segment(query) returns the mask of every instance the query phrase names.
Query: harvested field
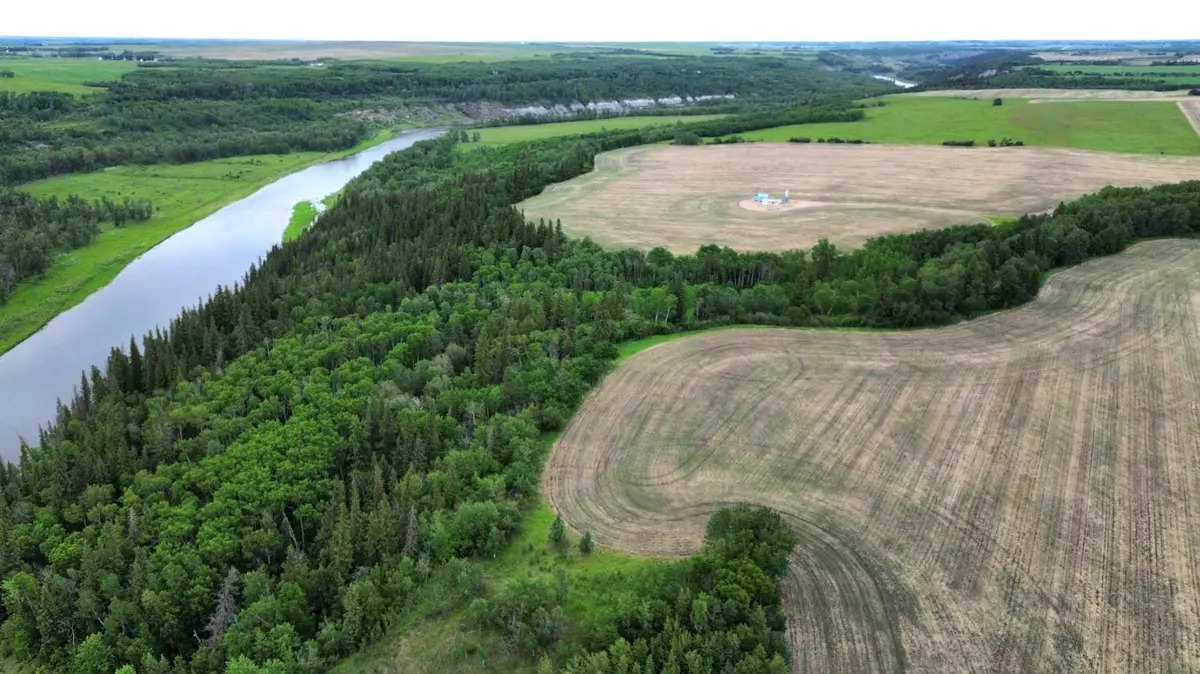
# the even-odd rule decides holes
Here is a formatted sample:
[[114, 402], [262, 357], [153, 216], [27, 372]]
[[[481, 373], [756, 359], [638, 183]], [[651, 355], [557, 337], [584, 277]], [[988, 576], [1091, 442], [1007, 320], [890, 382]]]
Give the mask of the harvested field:
[[990, 99], [998, 97], [1028, 99], [1032, 102], [1058, 100], [1102, 100], [1125, 101], [1177, 101], [1187, 99], [1187, 90], [1175, 91], [1114, 90], [1017, 88], [1005, 89], [947, 90], [927, 91], [895, 95], [907, 97], [940, 97]]
[[1158, 239], [1055, 275], [1032, 304], [951, 327], [911, 332], [720, 330], [660, 344], [629, 358], [596, 389], [555, 446], [544, 477], [545, 493], [570, 526], [611, 547], [648, 555], [681, 555], [697, 551], [708, 514], [725, 504], [747, 501], [777, 508], [801, 536], [784, 589], [796, 672], [1195, 671], [1200, 667], [1200, 280], [1200, 241]]
[[[660, 245], [677, 252], [692, 252], [711, 242], [741, 250], [781, 250], [812, 247], [821, 237], [843, 246], [858, 245], [871, 236], [982, 221], [988, 216], [1011, 216], [1042, 210], [1108, 185], [1152, 185], [1200, 177], [1200, 158], [1141, 156], [1041, 148], [960, 148], [862, 145], [747, 144], [699, 147], [657, 146], [630, 149], [599, 155], [594, 172], [554, 186], [522, 204], [527, 218], [561, 219], [564, 231], [577, 236], [588, 236], [604, 246], [650, 249]], [[755, 209], [741, 203], [762, 189], [779, 197], [786, 189], [801, 208]]]
[[1194, 100], [1192, 101], [1182, 101], [1178, 103], [1181, 110], [1195, 131], [1200, 135], [1200, 101]]

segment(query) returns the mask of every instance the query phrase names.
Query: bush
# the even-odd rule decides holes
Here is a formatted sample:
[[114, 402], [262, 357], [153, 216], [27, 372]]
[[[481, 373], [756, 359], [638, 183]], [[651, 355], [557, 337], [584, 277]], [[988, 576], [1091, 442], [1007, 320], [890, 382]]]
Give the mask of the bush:
[[589, 556], [594, 549], [594, 543], [592, 538], [590, 532], [585, 532], [579, 543], [579, 549], [581, 554]]
[[1200, 88], [1193, 88], [1189, 90], [1188, 95], [1193, 96], [1200, 96]]
[[701, 138], [696, 133], [690, 132], [683, 132], [676, 135], [672, 142], [673, 145], [687, 145], [692, 146], [701, 144]]
[[975, 141], [973, 140], [947, 140], [942, 143], [943, 146], [960, 147], [974, 147]]
[[1000, 106], [1004, 103], [1003, 102], [1001, 98], [994, 98], [992, 102], [993, 107], [994, 106]]
[[822, 138], [820, 138], [816, 141], [819, 143], [825, 143], [826, 141], [826, 139]]
[[997, 141], [993, 139], [990, 139], [987, 141], [988, 147], [997, 147]]
[[812, 139], [808, 137], [793, 137], [788, 139], [788, 142], [793, 143], [811, 143]]
[[15, 73], [11, 70], [4, 69], [0, 71], [0, 78], [11, 78], [15, 77]]

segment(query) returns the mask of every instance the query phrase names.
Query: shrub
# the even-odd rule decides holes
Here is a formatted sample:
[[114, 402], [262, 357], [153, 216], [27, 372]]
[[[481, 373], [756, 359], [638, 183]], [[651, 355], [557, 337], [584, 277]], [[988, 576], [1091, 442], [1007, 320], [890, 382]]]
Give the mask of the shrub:
[[1004, 103], [1003, 102], [1001, 98], [994, 98], [992, 102], [993, 107], [994, 106], [1000, 106]]
[[1193, 88], [1189, 90], [1188, 95], [1193, 96], [1200, 96], [1200, 88]]
[[581, 554], [589, 556], [594, 549], [594, 543], [592, 538], [590, 532], [585, 532], [579, 543], [579, 549]]
[[563, 521], [560, 515], [556, 517], [550, 528], [548, 538], [552, 548], [559, 552], [565, 552], [568, 545], [568, 540]]
[[789, 138], [788, 142], [793, 143], [810, 143], [812, 142], [811, 138], [807, 137], [793, 137]]
[[997, 141], [993, 139], [988, 139], [987, 143], [989, 147], [997, 147]]
[[973, 140], [947, 140], [942, 143], [943, 146], [962, 147], [974, 147], [975, 141]]
[[696, 133], [690, 132], [683, 132], [676, 135], [671, 144], [678, 145], [689, 145], [689, 146], [701, 144], [701, 139]]

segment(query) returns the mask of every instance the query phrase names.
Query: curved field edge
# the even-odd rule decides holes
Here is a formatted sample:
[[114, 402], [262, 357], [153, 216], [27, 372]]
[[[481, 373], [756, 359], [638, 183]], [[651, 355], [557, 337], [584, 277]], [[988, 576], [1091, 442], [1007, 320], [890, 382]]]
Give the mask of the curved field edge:
[[594, 390], [553, 449], [542, 483], [549, 500], [574, 528], [593, 531], [598, 541], [641, 554], [680, 555], [694, 551], [705, 514], [729, 502], [747, 500], [785, 512], [801, 537], [784, 595], [791, 603], [789, 630], [795, 671], [963, 671], [986, 661], [1005, 671], [1043, 663], [1067, 671], [1121, 662], [1129, 672], [1191, 666], [1200, 652], [1193, 628], [1200, 618], [1188, 608], [1199, 594], [1193, 561], [1200, 544], [1190, 519], [1200, 483], [1191, 465], [1200, 381], [1200, 289], [1191, 271], [1200, 257], [1200, 242], [1156, 239], [1056, 274], [1033, 303], [947, 328], [830, 336], [795, 330], [715, 331], [646, 350], [664, 339], [626, 346], [627, 361]]
[[[255, 170], [250, 180], [221, 181], [216, 191], [211, 186], [212, 180], [190, 181], [185, 175], [169, 179], [172, 183], [163, 190], [169, 195], [154, 201], [155, 214], [149, 221], [103, 231], [90, 246], [61, 254], [43, 277], [22, 282], [0, 308], [0, 355], [35, 333], [57, 315], [77, 305], [113, 280], [125, 266], [172, 235], [187, 228], [231, 203], [247, 197], [269, 184], [312, 165], [345, 157], [383, 143], [395, 135], [393, 130], [384, 130], [352, 148], [334, 153], [300, 153], [241, 157], [162, 167], [174, 171], [240, 170], [239, 166], [255, 162], [270, 162], [275, 165]], [[75, 193], [87, 198], [96, 198], [97, 181], [109, 182], [123, 189], [145, 188], [148, 180], [139, 173], [156, 167], [118, 167], [105, 171], [52, 178], [22, 188], [42, 197]], [[132, 171], [126, 181], [118, 177], [124, 169]]]

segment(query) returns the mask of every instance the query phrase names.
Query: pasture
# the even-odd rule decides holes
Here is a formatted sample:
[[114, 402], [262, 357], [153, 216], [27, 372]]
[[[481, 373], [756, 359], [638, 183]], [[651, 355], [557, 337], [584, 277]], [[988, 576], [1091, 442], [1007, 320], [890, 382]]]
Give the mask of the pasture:
[[[1152, 157], [1038, 148], [956, 148], [871, 145], [777, 144], [773, 143], [691, 147], [657, 146], [626, 149], [598, 155], [594, 172], [556, 185], [519, 205], [528, 219], [561, 219], [564, 231], [574, 236], [587, 236], [604, 246], [650, 249], [660, 245], [676, 252], [693, 252], [710, 243], [742, 250], [784, 250], [810, 247], [823, 237], [841, 246], [856, 246], [872, 236], [988, 220], [989, 216], [1013, 216], [1046, 209], [1109, 184], [1146, 186], [1200, 177], [1200, 158]], [[791, 203], [776, 208], [755, 206], [750, 198], [761, 190], [779, 196], [790, 190]]]
[[[997, 90], [993, 96], [974, 98], [907, 96], [888, 97], [884, 107], [868, 108], [863, 121], [789, 126], [739, 134], [748, 140], [785, 141], [793, 137], [857, 139], [878, 143], [940, 144], [948, 140], [974, 140], [978, 146], [1007, 137], [1022, 141], [1027, 145], [1145, 154], [1200, 155], [1200, 138], [1173, 102], [1087, 101], [1032, 103]], [[992, 106], [992, 97], [1001, 97], [1004, 105]]]
[[1129, 77], [1151, 79], [1168, 83], [1187, 83], [1200, 82], [1200, 62], [1175, 65], [1117, 65], [1048, 64], [1035, 67], [1066, 75], [1097, 75], [1124, 78]]
[[103, 61], [94, 59], [42, 58], [16, 58], [2, 57], [0, 61], [0, 70], [10, 70], [16, 75], [11, 78], [0, 78], [0, 91], [23, 93], [34, 91], [57, 91], [81, 95], [99, 92], [104, 89], [82, 85], [86, 81], [117, 81], [126, 73], [136, 69], [136, 64], [126, 61]]
[[529, 125], [517, 125], [477, 129], [481, 138], [480, 142], [467, 145], [500, 145], [566, 135], [593, 133], [609, 130], [636, 129], [647, 126], [697, 122], [715, 118], [721, 115], [664, 115], [660, 116], [648, 115], [570, 121]]
[[596, 389], [554, 447], [543, 478], [544, 493], [573, 529], [590, 531], [601, 544], [642, 555], [677, 556], [698, 551], [708, 514], [729, 503], [747, 500], [782, 512], [800, 535], [784, 590], [794, 672], [1121, 671], [1193, 671], [1200, 660], [1200, 520], [1200, 382], [1200, 241], [1155, 240], [1052, 276], [1034, 303], [947, 328], [902, 332], [838, 332], [770, 329], [713, 331], [660, 344], [628, 358]]

